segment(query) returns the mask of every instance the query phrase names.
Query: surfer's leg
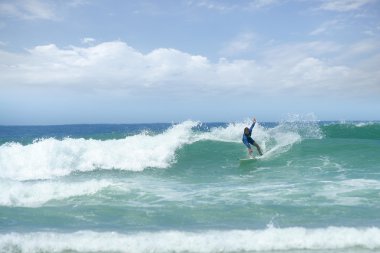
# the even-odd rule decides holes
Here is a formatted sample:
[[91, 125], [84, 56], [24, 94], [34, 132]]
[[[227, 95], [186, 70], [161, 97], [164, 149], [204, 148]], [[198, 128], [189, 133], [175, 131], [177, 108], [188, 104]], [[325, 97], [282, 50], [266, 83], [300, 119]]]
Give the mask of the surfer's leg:
[[262, 151], [259, 145], [255, 142], [253, 144], [257, 149], [260, 155], [263, 155]]

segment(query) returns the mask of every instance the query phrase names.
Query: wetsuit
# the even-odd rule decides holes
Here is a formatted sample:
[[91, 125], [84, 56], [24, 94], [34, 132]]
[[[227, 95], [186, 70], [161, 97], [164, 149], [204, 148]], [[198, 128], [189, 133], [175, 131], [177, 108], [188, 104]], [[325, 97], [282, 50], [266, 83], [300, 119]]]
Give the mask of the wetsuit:
[[242, 140], [245, 146], [247, 146], [248, 149], [252, 149], [251, 148], [250, 144], [254, 145], [255, 141], [253, 140], [251, 136], [253, 127], [255, 126], [255, 122], [254, 122], [249, 129], [249, 134], [247, 135], [243, 133], [243, 135]]

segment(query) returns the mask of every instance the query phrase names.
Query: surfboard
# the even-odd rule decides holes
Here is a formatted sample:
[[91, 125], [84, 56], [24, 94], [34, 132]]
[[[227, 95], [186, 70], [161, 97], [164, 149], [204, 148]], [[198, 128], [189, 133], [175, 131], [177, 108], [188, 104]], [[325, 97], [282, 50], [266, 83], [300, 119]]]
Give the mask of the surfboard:
[[241, 165], [246, 164], [250, 164], [255, 162], [256, 161], [258, 160], [255, 158], [243, 158], [245, 159], [240, 159], [240, 163]]

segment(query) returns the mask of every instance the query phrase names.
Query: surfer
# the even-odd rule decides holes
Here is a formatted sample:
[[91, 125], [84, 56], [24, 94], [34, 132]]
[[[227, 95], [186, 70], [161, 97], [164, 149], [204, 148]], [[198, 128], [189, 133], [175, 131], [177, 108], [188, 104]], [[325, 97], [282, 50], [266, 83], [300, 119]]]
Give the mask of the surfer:
[[255, 119], [254, 117], [253, 122], [250, 128], [246, 127], [244, 130], [244, 134], [243, 135], [242, 140], [244, 144], [248, 149], [248, 152], [249, 156], [252, 156], [253, 151], [252, 150], [251, 145], [255, 146], [257, 149], [260, 155], [263, 155], [262, 151], [259, 145], [253, 140], [251, 136], [253, 128], [254, 127], [256, 122], [256, 117]]

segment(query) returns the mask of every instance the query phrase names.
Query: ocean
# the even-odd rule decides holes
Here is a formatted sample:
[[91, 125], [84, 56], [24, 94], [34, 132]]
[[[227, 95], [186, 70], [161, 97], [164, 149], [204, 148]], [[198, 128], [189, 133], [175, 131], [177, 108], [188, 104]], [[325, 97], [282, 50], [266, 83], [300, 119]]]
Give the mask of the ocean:
[[355, 253], [380, 252], [380, 122], [325, 122], [300, 118], [274, 122], [258, 122], [253, 131], [253, 137], [263, 150], [264, 155], [251, 163], [241, 164], [239, 159], [247, 157], [247, 151], [241, 140], [244, 127], [251, 125], [249, 121], [230, 123], [205, 123], [193, 121], [164, 124], [126, 124], [35, 126], [0, 126], [0, 252], [31, 253], [60, 252], [64, 253], [115, 252], [280, 252], [308, 253], [343, 252]]

